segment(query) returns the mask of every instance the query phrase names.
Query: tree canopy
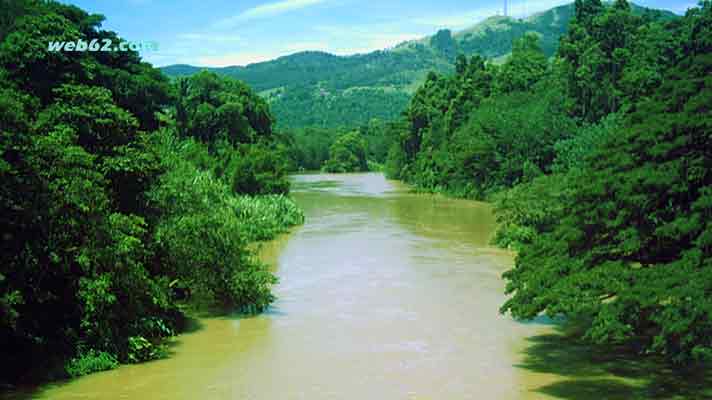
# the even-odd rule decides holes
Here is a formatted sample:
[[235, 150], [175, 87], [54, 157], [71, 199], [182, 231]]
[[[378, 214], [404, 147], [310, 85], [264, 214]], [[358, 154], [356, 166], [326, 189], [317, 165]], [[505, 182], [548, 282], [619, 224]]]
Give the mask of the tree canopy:
[[511, 56], [499, 67], [476, 57], [457, 57], [455, 75], [444, 76], [432, 72], [411, 100], [387, 157], [386, 170], [391, 177], [401, 178], [425, 190], [494, 201], [499, 227], [494, 242], [519, 250], [514, 267], [504, 275], [510, 297], [500, 310], [528, 320], [542, 314], [584, 322], [584, 337], [598, 343], [633, 344], [641, 353], [665, 355], [671, 361], [683, 363], [710, 359], [712, 353], [711, 252], [712, 136], [710, 78], [712, 70], [712, 5], [706, 0], [679, 19], [663, 19], [651, 14], [638, 14], [623, 0], [608, 5], [596, 0], [577, 0], [574, 16], [554, 58], [548, 61], [535, 35], [525, 35], [513, 43]]
[[366, 142], [358, 132], [352, 132], [339, 136], [331, 146], [329, 150], [330, 157], [324, 165], [324, 170], [328, 172], [363, 172], [368, 171], [366, 155]]
[[119, 39], [116, 33], [100, 29], [104, 17], [53, 1], [16, 0], [2, 3], [0, 14], [0, 338], [4, 364], [0, 369], [0, 384], [46, 377], [76, 376], [116, 366], [118, 362], [137, 362], [157, 358], [166, 353], [161, 340], [183, 329], [185, 318], [181, 293], [192, 293], [196, 299], [248, 312], [258, 312], [271, 304], [274, 275], [254, 259], [249, 242], [267, 239], [302, 221], [303, 215], [287, 196], [286, 160], [273, 136], [270, 108], [243, 83], [206, 73], [172, 84], [161, 72], [141, 60], [136, 52], [48, 52], [48, 41]]
[[[593, 340], [605, 342], [642, 338], [645, 350], [668, 355], [675, 361], [710, 359], [712, 352], [712, 303], [708, 302], [712, 279], [711, 226], [712, 206], [712, 136], [711, 89], [709, 78], [712, 67], [711, 27], [712, 10], [707, 2], [702, 8], [690, 11], [685, 19], [684, 52], [661, 77], [661, 84], [651, 95], [634, 102], [623, 123], [625, 128], [610, 136], [588, 156], [587, 166], [567, 181], [571, 192], [561, 198], [560, 223], [540, 231], [520, 252], [515, 268], [505, 276], [510, 280], [507, 290], [515, 295], [503, 308], [518, 317], [530, 318], [541, 312], [589, 317], [592, 322], [587, 334]], [[611, 12], [617, 16], [621, 11], [615, 7]]]

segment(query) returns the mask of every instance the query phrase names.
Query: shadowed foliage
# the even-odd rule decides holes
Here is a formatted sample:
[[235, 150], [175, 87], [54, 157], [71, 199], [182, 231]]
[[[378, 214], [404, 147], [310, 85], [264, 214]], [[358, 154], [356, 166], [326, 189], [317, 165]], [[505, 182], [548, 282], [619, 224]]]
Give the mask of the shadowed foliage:
[[668, 399], [704, 399], [712, 397], [712, 374], [707, 364], [697, 364], [684, 368], [668, 365], [657, 357], [642, 357], [627, 347], [596, 346], [564, 334], [548, 334], [529, 338], [523, 362], [516, 367], [534, 372], [554, 375], [556, 382], [537, 387], [533, 390], [556, 398], [576, 400], [596, 400], [600, 399], [623, 400]]

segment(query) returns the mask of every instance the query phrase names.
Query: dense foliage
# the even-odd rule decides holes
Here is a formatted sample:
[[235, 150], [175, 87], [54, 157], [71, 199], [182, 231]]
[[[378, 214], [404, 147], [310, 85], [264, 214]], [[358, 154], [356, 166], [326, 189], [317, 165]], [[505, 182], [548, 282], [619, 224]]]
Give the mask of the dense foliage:
[[[49, 0], [4, 1], [0, 14], [0, 348], [4, 357], [0, 383], [23, 380], [31, 368], [61, 366], [59, 375], [76, 376], [162, 356], [161, 339], [180, 331], [185, 318], [181, 303], [187, 296], [250, 313], [261, 311], [271, 303], [274, 277], [254, 256], [249, 243], [267, 239], [304, 220], [301, 212], [288, 197], [287, 170], [299, 168], [340, 172], [363, 171], [383, 162], [387, 173], [424, 189], [477, 199], [494, 199], [500, 225], [496, 243], [519, 250], [514, 268], [505, 274], [509, 299], [500, 310], [526, 320], [544, 313], [587, 322], [585, 337], [598, 343], [632, 343], [643, 353], [663, 354], [676, 362], [712, 359], [712, 94], [712, 4], [707, 0], [678, 20], [636, 12], [623, 0], [605, 6], [598, 0], [578, 0], [567, 17], [534, 16], [558, 33], [553, 36], [518, 33], [503, 46], [491, 24], [516, 25], [512, 19], [490, 20], [486, 28], [454, 35], [445, 29], [425, 42], [412, 42], [392, 50], [351, 57], [306, 53], [236, 70], [260, 80], [265, 100], [241, 82], [206, 71], [171, 82], [133, 52], [47, 52], [49, 40], [119, 39], [115, 33], [99, 29], [104, 18]], [[372, 117], [393, 118], [414, 86], [421, 81], [401, 118], [386, 123]], [[291, 127], [276, 131], [270, 105], [284, 114]], [[490, 56], [512, 53], [499, 65], [478, 56], [457, 55], [471, 50]], [[551, 39], [565, 33], [557, 47]], [[557, 24], [571, 20], [567, 30]]]
[[[157, 70], [142, 62], [136, 52], [47, 52], [49, 40], [118, 38], [115, 33], [99, 29], [104, 17], [88, 14], [76, 7], [50, 1], [18, 0], [0, 14], [0, 313], [0, 350], [3, 355], [0, 383], [33, 378], [28, 373], [74, 376], [114, 367], [119, 362], [137, 362], [162, 356], [161, 339], [181, 329], [184, 317], [178, 301], [190, 291], [211, 302], [255, 313], [272, 302], [271, 285], [276, 279], [249, 251], [248, 242], [271, 237], [304, 218], [286, 194], [285, 163], [272, 136], [269, 107], [243, 84], [204, 73], [174, 86]], [[249, 194], [279, 194], [271, 197], [253, 199]]]
[[489, 193], [529, 180], [550, 169], [554, 154], [554, 142], [570, 137], [575, 129], [575, 123], [566, 113], [563, 92], [536, 41], [536, 37], [527, 35], [517, 41], [512, 56], [500, 67], [485, 63], [479, 56], [469, 59], [458, 57], [456, 74], [451, 76], [430, 75], [424, 86], [418, 90], [408, 109], [405, 129], [397, 137], [397, 143], [391, 149], [386, 167], [391, 177], [403, 179], [426, 190], [441, 191], [464, 197], [483, 198]]
[[[515, 268], [506, 275], [510, 282], [507, 289], [515, 296], [502, 308], [527, 319], [541, 312], [587, 317], [591, 322], [586, 337], [601, 342], [635, 341], [641, 350], [668, 355], [673, 361], [712, 360], [712, 305], [709, 301], [712, 281], [712, 226], [709, 221], [712, 214], [712, 135], [712, 90], [710, 79], [712, 68], [712, 8], [708, 1], [698, 9], [690, 10], [681, 23], [666, 27], [665, 43], [680, 43], [679, 53], [668, 60], [670, 67], [661, 71], [658, 85], [651, 85], [649, 96], [636, 87], [620, 93], [621, 108], [629, 109], [615, 135], [603, 133], [600, 143], [592, 147], [583, 164], [568, 165], [569, 173], [561, 177], [569, 187], [568, 193], [558, 198], [558, 220], [556, 224], [532, 225], [538, 232], [521, 250]], [[616, 16], [627, 18], [619, 1], [614, 10], [606, 11], [594, 8], [576, 19], [584, 25], [587, 20], [596, 27]], [[574, 109], [585, 119], [594, 119], [586, 105], [589, 99], [582, 97]], [[606, 79], [599, 82], [604, 88], [616, 81]], [[603, 121], [603, 129], [611, 129], [608, 121]], [[588, 130], [585, 142], [589, 143], [592, 136]]]
[[232, 144], [241, 143], [254, 143], [263, 138], [269, 138], [272, 133], [272, 117], [267, 103], [259, 97], [245, 84], [239, 81], [222, 77], [207, 71], [203, 71], [188, 78], [183, 78], [176, 81], [177, 92], [176, 107], [176, 120], [178, 132], [183, 136], [192, 137], [206, 143], [214, 143], [220, 140], [225, 140]]
[[278, 128], [283, 129], [291, 129], [305, 127], [314, 127], [326, 129], [333, 129], [344, 126], [351, 129], [367, 124], [371, 119], [389, 120], [397, 116], [407, 105], [411, 95], [407, 91], [390, 87], [359, 87], [346, 90], [331, 90], [306, 86], [295, 86], [288, 89], [278, 89], [265, 96], [269, 100], [273, 110], [278, 119]]
[[329, 157], [329, 149], [337, 137], [345, 133], [340, 129], [328, 129], [309, 127], [302, 129], [294, 129], [282, 135], [281, 139], [288, 151], [288, 155], [291, 162], [291, 169], [296, 170], [319, 171]]
[[[343, 144], [336, 145], [336, 140], [348, 134], [357, 135], [364, 142], [357, 147], [363, 147], [363, 150], [353, 152], [357, 158], [365, 158], [365, 162], [376, 168], [386, 161], [387, 153], [390, 145], [399, 128], [400, 122], [386, 122], [378, 119], [374, 119], [354, 130], [343, 128], [336, 128], [330, 129], [311, 127], [300, 129], [293, 129], [281, 135], [278, 139], [289, 161], [288, 169], [295, 170], [317, 171], [325, 168], [327, 163]], [[344, 169], [350, 172], [372, 170], [374, 168], [363, 169], [363, 163], [359, 161], [351, 165], [355, 166]], [[344, 168], [328, 168], [335, 172]], [[363, 152], [363, 157], [357, 154]]]
[[340, 173], [351, 172], [363, 172], [368, 171], [368, 166], [366, 156], [366, 143], [362, 136], [357, 132], [351, 132], [337, 138], [331, 146], [329, 151], [330, 157], [325, 164], [323, 168], [326, 172]]
[[712, 217], [712, 135], [712, 88], [712, 7], [707, 0], [678, 20], [634, 12], [624, 0], [606, 6], [597, 0], [577, 0], [570, 25], [554, 58], [548, 61], [535, 36], [526, 35], [515, 41], [511, 56], [499, 67], [477, 58], [456, 58], [456, 74], [449, 76], [430, 75], [411, 101], [386, 163], [388, 174], [427, 190], [494, 200], [500, 225], [495, 242], [519, 250], [514, 268], [505, 274], [510, 299], [501, 309], [518, 318], [531, 319], [542, 313], [585, 321], [585, 338], [601, 343], [629, 343], [643, 353], [663, 354], [675, 362], [712, 359], [712, 303], [708, 300], [712, 289]]

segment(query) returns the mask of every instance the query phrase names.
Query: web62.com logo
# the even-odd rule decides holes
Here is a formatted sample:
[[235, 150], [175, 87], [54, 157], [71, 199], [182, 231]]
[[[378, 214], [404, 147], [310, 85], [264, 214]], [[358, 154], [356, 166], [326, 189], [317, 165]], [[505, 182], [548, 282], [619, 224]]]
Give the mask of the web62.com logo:
[[110, 39], [94, 39], [88, 42], [81, 39], [65, 42], [55, 41], [48, 42], [48, 51], [53, 52], [83, 52], [87, 51], [94, 52], [100, 51], [103, 52], [136, 51], [158, 51], [158, 43], [151, 41], [139, 42], [123, 41], [115, 43]]

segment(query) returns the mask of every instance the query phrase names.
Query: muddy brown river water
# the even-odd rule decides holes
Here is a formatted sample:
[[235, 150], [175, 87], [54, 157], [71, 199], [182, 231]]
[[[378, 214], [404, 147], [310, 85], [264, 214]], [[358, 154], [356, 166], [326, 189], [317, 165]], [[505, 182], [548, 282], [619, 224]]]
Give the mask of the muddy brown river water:
[[295, 175], [292, 195], [307, 214], [306, 224], [262, 247], [262, 256], [275, 270], [281, 281], [274, 289], [278, 299], [271, 311], [253, 318], [228, 317], [201, 319], [199, 330], [176, 337], [170, 358], [144, 364], [127, 366], [64, 383], [48, 385], [33, 393], [33, 399], [173, 399], [310, 399], [550, 399], [535, 388], [557, 381], [557, 375], [520, 367], [527, 338], [552, 329], [544, 324], [521, 324], [497, 313], [504, 300], [502, 273], [512, 265], [513, 255], [488, 245], [495, 225], [489, 204], [408, 193], [407, 188], [378, 174], [328, 175]]

